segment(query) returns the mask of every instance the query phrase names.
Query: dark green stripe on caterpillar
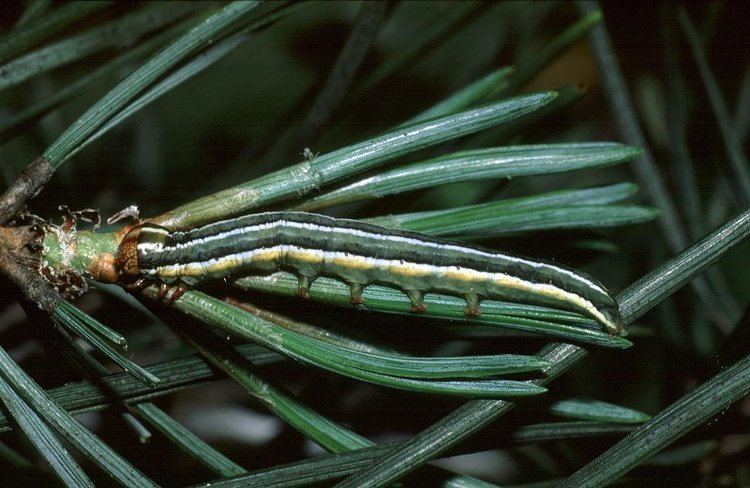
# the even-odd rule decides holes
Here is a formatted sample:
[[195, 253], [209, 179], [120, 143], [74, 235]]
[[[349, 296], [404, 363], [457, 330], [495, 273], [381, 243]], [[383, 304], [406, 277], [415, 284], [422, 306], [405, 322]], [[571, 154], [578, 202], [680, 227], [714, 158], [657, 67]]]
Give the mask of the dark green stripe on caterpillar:
[[388, 229], [356, 221], [300, 212], [269, 212], [220, 221], [187, 231], [171, 232], [159, 226], [144, 224], [135, 228], [126, 235], [120, 246], [118, 258], [121, 273], [125, 279], [144, 277], [169, 283], [177, 281], [192, 284], [202, 280], [234, 278], [255, 274], [268, 274], [280, 270], [294, 272], [299, 278], [299, 294], [305, 296], [314, 279], [321, 275], [337, 278], [349, 284], [353, 303], [362, 303], [362, 289], [371, 283], [401, 288], [408, 296], [415, 312], [424, 311], [423, 294], [432, 292], [463, 296], [467, 303], [467, 314], [480, 314], [480, 298], [491, 298], [577, 310], [594, 318], [612, 335], [622, 331], [617, 303], [598, 281], [577, 271], [550, 263], [532, 260], [414, 233]]

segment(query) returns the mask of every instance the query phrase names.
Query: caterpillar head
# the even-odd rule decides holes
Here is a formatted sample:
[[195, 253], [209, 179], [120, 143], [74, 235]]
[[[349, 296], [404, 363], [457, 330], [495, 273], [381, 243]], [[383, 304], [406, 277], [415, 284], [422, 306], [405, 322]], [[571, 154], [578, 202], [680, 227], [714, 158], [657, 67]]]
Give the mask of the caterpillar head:
[[142, 228], [142, 226], [136, 226], [127, 233], [123, 238], [118, 249], [117, 262], [120, 275], [127, 280], [140, 276], [138, 257], [138, 243]]

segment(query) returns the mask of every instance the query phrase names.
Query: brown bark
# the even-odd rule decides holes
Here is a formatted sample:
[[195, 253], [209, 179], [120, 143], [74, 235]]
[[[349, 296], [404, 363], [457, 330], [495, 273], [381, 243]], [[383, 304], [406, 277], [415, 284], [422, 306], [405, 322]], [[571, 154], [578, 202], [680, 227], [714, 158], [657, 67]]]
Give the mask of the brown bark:
[[62, 297], [44, 277], [39, 273], [39, 258], [33, 254], [39, 245], [39, 233], [30, 227], [0, 228], [0, 273], [6, 276], [22, 290], [28, 299], [36, 303], [38, 307], [51, 314]]
[[17, 179], [6, 191], [0, 198], [0, 225], [4, 224], [20, 212], [29, 200], [34, 197], [51, 178], [54, 173], [54, 169], [44, 157], [40, 156], [24, 169]]

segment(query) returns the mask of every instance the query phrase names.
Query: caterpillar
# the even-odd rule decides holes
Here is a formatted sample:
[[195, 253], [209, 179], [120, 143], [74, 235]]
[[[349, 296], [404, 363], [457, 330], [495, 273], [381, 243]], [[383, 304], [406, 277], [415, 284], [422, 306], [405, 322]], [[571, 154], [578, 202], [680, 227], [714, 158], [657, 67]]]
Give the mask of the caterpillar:
[[256, 274], [268, 274], [281, 270], [292, 272], [298, 276], [298, 296], [307, 297], [311, 285], [317, 276], [330, 276], [349, 284], [352, 303], [363, 304], [363, 289], [372, 283], [399, 288], [409, 297], [414, 312], [425, 311], [424, 294], [434, 292], [463, 297], [467, 303], [466, 314], [479, 316], [481, 299], [498, 299], [574, 310], [592, 317], [613, 335], [622, 331], [617, 302], [597, 280], [580, 272], [548, 262], [538, 261], [415, 233], [389, 229], [357, 221], [301, 212], [267, 212], [219, 221], [189, 230], [171, 232], [161, 226], [145, 223], [135, 227], [126, 234], [119, 247], [117, 259], [121, 280], [150, 279], [165, 283], [180, 282], [190, 286], [207, 279], [229, 279]]

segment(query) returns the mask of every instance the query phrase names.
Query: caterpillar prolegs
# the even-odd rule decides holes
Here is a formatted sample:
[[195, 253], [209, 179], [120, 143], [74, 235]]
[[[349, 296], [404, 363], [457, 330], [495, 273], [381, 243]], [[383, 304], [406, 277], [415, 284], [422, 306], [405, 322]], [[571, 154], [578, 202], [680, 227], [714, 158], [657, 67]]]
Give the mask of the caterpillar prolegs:
[[363, 303], [362, 290], [371, 283], [399, 288], [409, 297], [414, 312], [425, 311], [423, 294], [433, 292], [461, 296], [467, 301], [466, 314], [480, 315], [480, 299], [494, 298], [575, 310], [593, 317], [612, 335], [621, 332], [621, 322], [616, 301], [598, 281], [582, 273], [551, 263], [533, 260], [410, 232], [398, 231], [356, 221], [300, 212], [267, 212], [220, 221], [186, 231], [171, 231], [149, 223], [137, 226], [125, 236], [119, 248], [118, 263], [123, 280], [148, 278], [167, 283], [178, 281], [191, 285], [202, 280], [232, 278], [256, 274], [268, 274], [281, 270], [294, 272], [299, 278], [298, 294], [306, 297], [310, 286], [317, 276], [329, 276], [346, 282], [350, 286], [352, 303]]

